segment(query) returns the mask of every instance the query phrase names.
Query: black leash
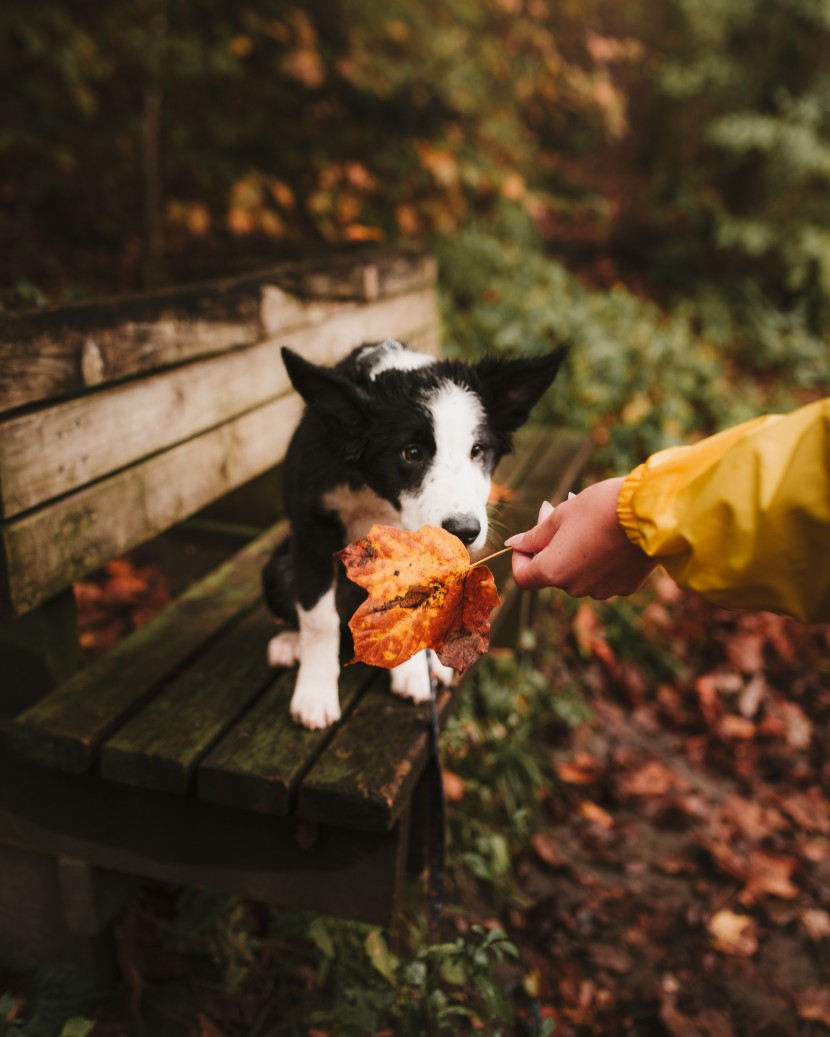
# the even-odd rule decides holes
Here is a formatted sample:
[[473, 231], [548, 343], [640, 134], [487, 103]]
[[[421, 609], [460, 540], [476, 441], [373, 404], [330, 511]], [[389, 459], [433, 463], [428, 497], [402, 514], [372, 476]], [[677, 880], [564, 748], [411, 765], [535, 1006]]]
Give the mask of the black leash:
[[437, 704], [438, 682], [429, 663], [429, 655], [427, 655], [430, 685], [431, 723], [430, 740], [431, 752], [427, 766], [430, 773], [429, 831], [428, 838], [428, 877], [429, 942], [433, 944], [439, 941], [445, 894], [446, 830], [446, 805], [440, 749], [440, 731]]

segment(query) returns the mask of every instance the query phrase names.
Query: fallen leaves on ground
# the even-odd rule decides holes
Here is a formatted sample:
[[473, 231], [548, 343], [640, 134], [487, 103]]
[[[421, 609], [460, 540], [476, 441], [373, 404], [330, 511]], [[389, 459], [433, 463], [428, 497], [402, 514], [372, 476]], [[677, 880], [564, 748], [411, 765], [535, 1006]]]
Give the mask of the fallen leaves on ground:
[[471, 564], [469, 554], [460, 540], [445, 530], [427, 526], [413, 532], [375, 524], [368, 535], [338, 552], [350, 579], [368, 591], [370, 595], [356, 611], [349, 624], [353, 636], [355, 660], [387, 669], [399, 665], [424, 648], [433, 648], [443, 664], [462, 672], [489, 648], [490, 611], [500, 602], [492, 574], [485, 565]]
[[81, 648], [87, 660], [95, 658], [144, 625], [168, 604], [170, 600], [163, 571], [158, 564], [141, 565], [128, 558], [111, 559], [103, 569], [74, 584], [74, 591], [78, 612], [78, 625]]
[[754, 955], [758, 948], [758, 933], [757, 924], [752, 917], [727, 909], [721, 909], [707, 921], [707, 930], [712, 938], [714, 947], [725, 954], [746, 957]]
[[540, 1000], [555, 1007], [561, 1037], [602, 1037], [610, 1033], [692, 1037], [819, 1037], [830, 1028], [830, 739], [830, 626], [805, 627], [776, 615], [728, 613], [675, 590], [657, 577], [641, 596], [615, 605], [580, 603], [567, 633], [567, 607], [555, 596], [536, 636], [548, 654], [552, 689], [577, 681], [585, 691], [595, 716], [552, 746], [553, 768], [561, 783], [545, 798], [546, 818], [532, 835], [518, 870], [527, 907], [513, 913], [510, 934], [540, 976]]

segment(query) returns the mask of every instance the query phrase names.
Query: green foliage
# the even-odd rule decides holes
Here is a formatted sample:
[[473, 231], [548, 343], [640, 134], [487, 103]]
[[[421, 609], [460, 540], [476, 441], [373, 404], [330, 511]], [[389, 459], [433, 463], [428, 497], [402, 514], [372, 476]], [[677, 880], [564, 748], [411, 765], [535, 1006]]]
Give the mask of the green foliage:
[[760, 306], [767, 324], [773, 314], [797, 331], [783, 336], [776, 347], [782, 358], [777, 372], [800, 360], [800, 345], [828, 333], [830, 312], [830, 194], [830, 71], [826, 59], [830, 37], [830, 13], [822, 0], [791, 0], [769, 3], [758, 0], [731, 0], [706, 4], [667, 0], [658, 30], [639, 25], [654, 50], [654, 92], [632, 118], [641, 117], [648, 125], [649, 141], [643, 139], [640, 151], [648, 176], [641, 204], [650, 208], [643, 218], [654, 244], [652, 273], [670, 283], [676, 294], [693, 295], [697, 289], [717, 294], [733, 310], [732, 333], [746, 343], [748, 360], [757, 342], [753, 318]]
[[[485, 1019], [490, 1033], [498, 1035], [513, 1021], [513, 1008], [496, 970], [505, 958], [515, 959], [518, 953], [502, 932], [472, 925], [466, 934], [441, 944], [428, 944], [425, 929], [413, 925], [400, 949], [393, 950], [383, 930], [354, 923], [289, 911], [264, 911], [244, 901], [192, 892], [181, 895], [176, 916], [167, 933], [171, 945], [190, 954], [208, 954], [221, 973], [223, 989], [245, 997], [262, 988], [267, 992], [257, 1032], [274, 1037], [306, 1032], [310, 1026], [337, 1033], [339, 1037], [358, 1037], [387, 1028], [404, 1037], [427, 1037], [468, 1032], [467, 1023]], [[300, 974], [313, 986], [300, 991], [296, 985]], [[240, 933], [244, 933], [244, 951], [240, 954]]]
[[527, 847], [540, 816], [542, 795], [556, 782], [549, 751], [557, 724], [576, 725], [590, 716], [581, 695], [571, 686], [552, 688], [549, 680], [526, 658], [519, 659], [512, 653], [493, 654], [480, 661], [459, 706], [442, 736], [443, 764], [463, 782], [463, 795], [449, 813], [450, 838], [449, 863], [458, 881], [470, 874], [488, 886], [492, 893], [516, 904], [520, 900], [513, 872], [513, 857]]
[[590, 604], [601, 619], [604, 635], [616, 659], [633, 662], [641, 673], [648, 674], [648, 681], [654, 685], [664, 682], [674, 685], [686, 668], [682, 651], [678, 651], [678, 646], [667, 640], [644, 636], [643, 612], [654, 598], [648, 585], [634, 597], [618, 597], [606, 602], [594, 602]]
[[261, 947], [263, 938], [258, 921], [242, 901], [224, 896], [207, 894], [196, 890], [184, 889], [178, 899], [176, 915], [169, 928], [169, 938], [172, 946], [185, 951], [198, 948], [199, 953], [206, 954], [222, 971], [222, 982], [225, 989], [235, 991], [240, 989], [254, 964]]
[[18, 309], [22, 310], [41, 307], [47, 305], [48, 299], [37, 286], [25, 281], [19, 281], [0, 294], [0, 312], [7, 310], [13, 311]]
[[564, 341], [572, 344], [569, 360], [546, 399], [546, 413], [568, 426], [601, 431], [599, 461], [621, 470], [633, 466], [650, 453], [683, 440], [690, 432], [706, 433], [755, 414], [765, 401], [749, 387], [740, 396], [729, 391], [727, 350], [696, 330], [691, 314], [681, 308], [671, 315], [619, 285], [609, 292], [590, 291], [560, 263], [547, 257], [529, 221], [513, 208], [496, 220], [474, 226], [440, 247], [441, 281], [445, 294], [445, 319], [449, 349], [470, 359], [488, 351], [537, 353]]
[[[430, 945], [423, 940], [423, 933], [415, 933], [415, 952], [405, 958], [392, 952], [381, 931], [320, 919], [315, 921], [315, 940], [325, 962], [320, 970], [322, 999], [332, 998], [331, 1003], [314, 1013], [313, 1022], [322, 1027], [335, 1023], [343, 1037], [357, 1037], [385, 1026], [406, 1037], [460, 1033], [464, 1021], [485, 1020], [494, 1036], [505, 1032], [501, 1027], [512, 1022], [512, 1007], [493, 971], [505, 957], [516, 958], [518, 952], [501, 931], [472, 926], [468, 935], [445, 943]], [[372, 968], [366, 972], [367, 959]]]

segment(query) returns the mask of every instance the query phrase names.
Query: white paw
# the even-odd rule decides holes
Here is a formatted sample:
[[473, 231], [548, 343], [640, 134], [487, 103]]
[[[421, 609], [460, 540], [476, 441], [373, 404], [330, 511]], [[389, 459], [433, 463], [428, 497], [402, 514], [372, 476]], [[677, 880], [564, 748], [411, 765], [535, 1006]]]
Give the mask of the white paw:
[[269, 666], [291, 668], [300, 658], [299, 646], [299, 631], [285, 631], [271, 638], [268, 644], [267, 653], [267, 659]]
[[447, 687], [451, 686], [455, 678], [455, 671], [451, 668], [441, 663], [434, 651], [429, 650], [430, 664], [430, 669], [439, 683]]
[[394, 693], [417, 703], [428, 701], [431, 696], [430, 679], [425, 652], [418, 652], [415, 656], [391, 670], [391, 688]]
[[296, 722], [309, 729], [321, 729], [329, 726], [339, 720], [341, 716], [337, 683], [330, 687], [319, 684], [310, 687], [301, 683], [299, 677], [290, 705], [291, 716]]

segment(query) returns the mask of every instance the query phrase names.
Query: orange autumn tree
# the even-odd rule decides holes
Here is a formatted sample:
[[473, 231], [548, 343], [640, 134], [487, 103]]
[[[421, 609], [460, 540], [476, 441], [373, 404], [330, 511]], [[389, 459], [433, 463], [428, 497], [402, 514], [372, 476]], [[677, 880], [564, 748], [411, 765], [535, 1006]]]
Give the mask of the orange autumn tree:
[[338, 552], [352, 581], [369, 591], [369, 595], [350, 620], [355, 652], [354, 660], [385, 668], [397, 666], [424, 648], [433, 648], [443, 664], [462, 672], [489, 648], [490, 612], [500, 602], [492, 573], [483, 563], [471, 563], [467, 550], [457, 538], [445, 530], [428, 526], [414, 532], [375, 524], [368, 535]]

